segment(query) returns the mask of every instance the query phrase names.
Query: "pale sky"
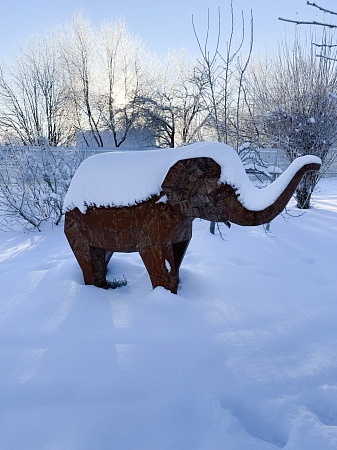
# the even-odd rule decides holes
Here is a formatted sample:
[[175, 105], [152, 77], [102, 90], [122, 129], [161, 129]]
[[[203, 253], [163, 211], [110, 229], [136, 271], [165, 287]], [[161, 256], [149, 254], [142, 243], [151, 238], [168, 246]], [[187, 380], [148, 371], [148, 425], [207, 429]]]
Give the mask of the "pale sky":
[[[230, 18], [226, 13], [231, 0], [47, 0], [7, 0], [2, 2], [1, 9], [0, 48], [0, 60], [9, 55], [17, 42], [25, 42], [30, 35], [50, 30], [55, 25], [68, 21], [76, 11], [84, 11], [92, 21], [94, 25], [98, 25], [106, 19], [114, 21], [123, 18], [132, 34], [139, 35], [157, 54], [166, 54], [168, 50], [186, 48], [191, 55], [198, 55], [198, 50], [191, 23], [191, 18], [193, 13], [200, 38], [204, 36], [207, 20], [207, 9], [210, 7], [213, 29], [216, 30], [217, 10], [219, 5], [222, 11], [223, 35], [230, 24]], [[247, 23], [252, 8], [254, 17], [254, 33], [255, 49], [261, 52], [276, 47], [277, 39], [279, 35], [283, 36], [286, 28], [288, 34], [292, 33], [296, 26], [282, 23], [278, 20], [279, 16], [291, 19], [309, 19], [322, 20], [322, 14], [315, 8], [306, 5], [306, 0], [234, 0], [237, 26], [240, 26], [240, 11], [244, 10]], [[337, 10], [336, 0], [315, 0], [318, 4], [327, 8]]]

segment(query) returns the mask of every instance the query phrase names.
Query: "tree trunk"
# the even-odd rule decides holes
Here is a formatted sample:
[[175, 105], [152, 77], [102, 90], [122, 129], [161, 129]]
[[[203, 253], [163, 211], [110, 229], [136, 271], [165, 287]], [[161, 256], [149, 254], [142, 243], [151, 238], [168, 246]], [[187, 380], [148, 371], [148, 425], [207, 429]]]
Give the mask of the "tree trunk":
[[297, 202], [297, 207], [300, 209], [309, 209], [310, 207], [311, 197], [317, 181], [317, 173], [313, 172], [307, 172], [303, 177], [295, 193], [295, 198]]

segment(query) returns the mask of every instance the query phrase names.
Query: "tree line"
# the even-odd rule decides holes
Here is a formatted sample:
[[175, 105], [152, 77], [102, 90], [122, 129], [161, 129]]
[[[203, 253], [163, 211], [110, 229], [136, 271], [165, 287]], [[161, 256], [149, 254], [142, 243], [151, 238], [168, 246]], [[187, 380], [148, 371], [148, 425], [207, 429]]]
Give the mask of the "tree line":
[[[227, 143], [237, 149], [246, 141], [262, 146], [288, 147], [286, 152], [303, 151], [298, 143], [300, 134], [305, 134], [303, 123], [307, 124], [309, 134], [313, 134], [324, 114], [331, 120], [335, 112], [333, 97], [336, 93], [335, 47], [331, 46], [326, 33], [322, 45], [325, 57], [317, 58], [315, 45], [303, 41], [298, 34], [293, 45], [281, 43], [275, 56], [267, 58], [252, 57], [253, 35], [253, 16], [245, 23], [243, 15], [236, 24], [231, 3], [231, 19], [222, 24], [219, 10], [217, 24], [213, 29], [208, 16], [207, 36], [203, 39], [192, 24], [201, 55], [194, 60], [185, 53], [172, 53], [161, 59], [151, 53], [140, 39], [132, 35], [123, 21], [105, 23], [96, 29], [84, 15], [76, 15], [69, 24], [55, 28], [47, 36], [31, 38], [28, 44], [17, 49], [16, 55], [10, 62], [0, 64], [0, 141], [29, 145], [47, 144], [51, 146], [74, 145], [79, 132], [85, 141], [85, 132], [90, 130], [97, 147], [103, 146], [102, 131], [109, 130], [116, 146], [122, 145], [131, 130], [144, 127], [152, 132], [159, 147], [174, 147], [207, 138]], [[325, 121], [324, 139], [330, 143], [334, 138], [335, 129]], [[293, 125], [296, 114], [302, 125], [301, 133], [296, 133], [297, 125], [291, 132], [290, 120]], [[209, 35], [212, 31], [216, 38], [213, 47], [209, 44]], [[309, 116], [303, 121], [299, 115]]]

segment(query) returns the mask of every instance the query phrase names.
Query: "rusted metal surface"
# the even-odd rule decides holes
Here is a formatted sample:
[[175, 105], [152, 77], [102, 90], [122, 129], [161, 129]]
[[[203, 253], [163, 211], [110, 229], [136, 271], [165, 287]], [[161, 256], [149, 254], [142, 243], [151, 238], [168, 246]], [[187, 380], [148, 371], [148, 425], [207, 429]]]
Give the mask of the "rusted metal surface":
[[90, 207], [84, 215], [77, 208], [66, 213], [65, 226], [65, 233], [83, 273], [85, 283], [103, 287], [107, 286], [106, 277], [106, 266], [113, 252], [139, 252], [149, 274], [153, 287], [162, 286], [176, 293], [179, 279], [179, 268], [192, 235], [192, 219], [181, 214], [168, 205], [162, 202], [156, 203], [159, 197], [155, 197], [150, 200], [134, 206], [114, 208], [100, 208]]
[[[177, 293], [179, 278], [179, 269], [192, 236], [192, 220], [197, 217], [212, 221], [223, 222], [233, 222], [244, 226], [268, 223], [282, 211], [291, 197], [305, 171], [320, 169], [318, 164], [307, 164], [297, 172], [283, 192], [275, 202], [262, 211], [249, 211], [238, 200], [235, 187], [223, 183], [219, 184], [220, 167], [212, 158], [192, 158], [179, 161], [169, 170], [163, 183], [161, 194], [139, 204], [120, 207], [89, 207], [84, 214], [77, 208], [67, 212], [65, 218], [65, 234], [83, 273], [85, 284], [92, 284], [99, 287], [107, 287], [106, 269], [113, 252], [139, 252], [149, 274], [153, 287], [162, 286], [174, 293]], [[158, 201], [165, 194], [167, 198], [166, 202]]]

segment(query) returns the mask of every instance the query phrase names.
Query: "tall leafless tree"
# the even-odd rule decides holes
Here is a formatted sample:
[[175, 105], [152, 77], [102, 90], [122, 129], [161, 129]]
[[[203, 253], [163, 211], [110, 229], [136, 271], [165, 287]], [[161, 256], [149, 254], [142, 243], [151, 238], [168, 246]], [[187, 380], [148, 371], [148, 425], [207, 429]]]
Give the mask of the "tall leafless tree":
[[[251, 10], [248, 37], [248, 48], [246, 47], [247, 41], [245, 20], [243, 10], [241, 14], [241, 22], [238, 32], [235, 19], [233, 1], [231, 0], [229, 14], [230, 18], [229, 27], [229, 33], [223, 38], [222, 33], [222, 15], [219, 7], [215, 42], [211, 48], [211, 34], [210, 11], [208, 10], [206, 33], [203, 43], [200, 38], [193, 17], [192, 23], [200, 54], [197, 67], [199, 78], [208, 88], [203, 90], [204, 100], [209, 110], [209, 122], [217, 140], [231, 145], [238, 149], [242, 142], [240, 122], [241, 111], [244, 101], [243, 80], [251, 58], [253, 45], [253, 16]], [[238, 45], [235, 44], [239, 32]]]
[[3, 135], [12, 136], [19, 143], [26, 145], [39, 145], [43, 142], [53, 146], [67, 144], [72, 138], [72, 131], [69, 122], [69, 102], [68, 89], [64, 75], [61, 69], [55, 41], [53, 35], [40, 40], [34, 38], [25, 49], [19, 48], [17, 56], [8, 66], [3, 65], [0, 69], [0, 128]]
[[78, 132], [82, 133], [84, 140], [86, 140], [85, 131], [90, 130], [92, 136], [98, 147], [103, 146], [103, 141], [100, 133], [101, 117], [95, 106], [96, 100], [96, 94], [95, 90], [96, 80], [96, 51], [94, 41], [94, 33], [89, 20], [82, 15], [75, 15], [72, 20], [71, 24], [61, 30], [60, 39], [61, 60], [63, 64], [63, 69], [67, 75], [70, 94], [73, 107], [73, 125]]
[[102, 73], [98, 109], [100, 111], [104, 128], [108, 129], [112, 135], [115, 146], [118, 147], [125, 141], [130, 131], [139, 126], [139, 112], [137, 100], [144, 85], [148, 85], [148, 77], [146, 67], [146, 63], [148, 56], [145, 46], [141, 40], [131, 35], [128, 31], [124, 22], [120, 21], [115, 24], [105, 23], [99, 32], [99, 38], [101, 51]]

